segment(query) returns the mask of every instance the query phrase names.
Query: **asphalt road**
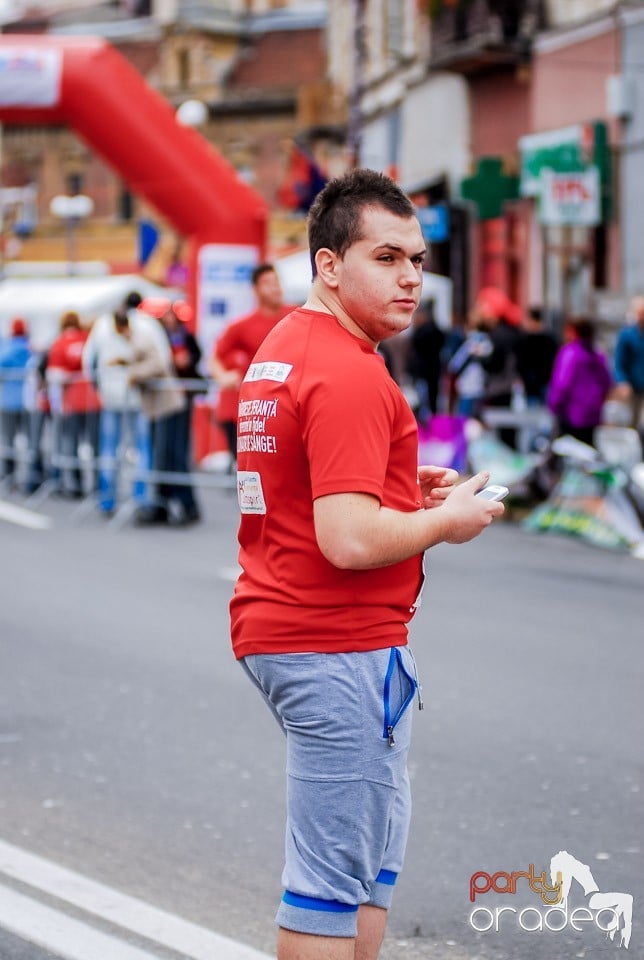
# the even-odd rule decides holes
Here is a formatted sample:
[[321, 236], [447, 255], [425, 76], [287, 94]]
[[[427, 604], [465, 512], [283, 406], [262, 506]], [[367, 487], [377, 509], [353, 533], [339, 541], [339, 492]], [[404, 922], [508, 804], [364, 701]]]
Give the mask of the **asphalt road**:
[[[236, 568], [236, 505], [229, 492], [213, 491], [205, 497], [206, 521], [191, 529], [112, 529], [94, 514], [75, 521], [72, 505], [48, 500], [41, 509], [55, 521], [51, 530], [35, 531], [0, 522], [0, 841], [20, 847], [200, 925], [271, 953], [275, 935], [272, 917], [279, 897], [283, 822], [283, 746], [281, 735], [229, 652], [227, 605]], [[619, 948], [592, 923], [555, 933], [521, 930], [517, 911], [542, 903], [523, 877], [514, 895], [481, 894], [476, 907], [516, 906], [500, 919], [500, 931], [475, 932], [469, 922], [471, 874], [548, 869], [551, 856], [564, 849], [589, 866], [600, 890], [633, 893], [633, 931], [628, 956], [644, 957], [643, 882], [644, 564], [629, 557], [593, 549], [573, 540], [527, 534], [514, 522], [502, 522], [471, 544], [431, 550], [428, 587], [411, 633], [427, 704], [416, 714], [411, 764], [415, 811], [406, 867], [398, 886], [383, 958], [542, 960], [612, 957]], [[0, 960], [48, 960], [48, 954], [0, 932]], [[587, 904], [581, 886], [573, 884], [571, 905]]]

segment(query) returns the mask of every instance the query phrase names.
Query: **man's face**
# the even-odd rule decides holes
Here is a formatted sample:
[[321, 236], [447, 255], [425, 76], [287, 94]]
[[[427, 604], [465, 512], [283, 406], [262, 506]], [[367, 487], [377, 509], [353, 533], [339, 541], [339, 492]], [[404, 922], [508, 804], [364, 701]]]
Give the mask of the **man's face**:
[[402, 218], [381, 207], [363, 208], [361, 219], [362, 238], [354, 243], [336, 264], [337, 295], [346, 313], [368, 339], [375, 344], [408, 328], [419, 303], [422, 284], [422, 266], [425, 256], [425, 243], [416, 217]]
[[255, 286], [255, 291], [259, 306], [264, 309], [271, 311], [278, 309], [283, 303], [283, 294], [277, 273], [272, 269], [261, 274], [256, 281]]

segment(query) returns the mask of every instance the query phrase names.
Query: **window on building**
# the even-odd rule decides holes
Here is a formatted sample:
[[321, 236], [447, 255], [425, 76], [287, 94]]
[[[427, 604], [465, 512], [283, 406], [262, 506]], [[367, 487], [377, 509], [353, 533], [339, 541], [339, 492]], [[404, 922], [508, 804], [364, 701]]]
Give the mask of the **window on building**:
[[404, 23], [405, 5], [399, 0], [385, 0], [384, 5], [385, 29], [385, 38], [386, 52], [390, 58], [397, 58], [401, 56], [403, 52], [404, 38]]
[[76, 172], [67, 174], [66, 179], [66, 190], [69, 195], [74, 196], [82, 193], [83, 187], [83, 182], [84, 178], [82, 173]]
[[134, 216], [134, 197], [130, 190], [125, 185], [121, 190], [119, 197], [118, 208], [118, 216], [120, 221], [124, 222], [128, 222], [132, 220]]
[[189, 50], [185, 48], [179, 50], [177, 54], [178, 84], [181, 89], [187, 89], [190, 85], [190, 57]]

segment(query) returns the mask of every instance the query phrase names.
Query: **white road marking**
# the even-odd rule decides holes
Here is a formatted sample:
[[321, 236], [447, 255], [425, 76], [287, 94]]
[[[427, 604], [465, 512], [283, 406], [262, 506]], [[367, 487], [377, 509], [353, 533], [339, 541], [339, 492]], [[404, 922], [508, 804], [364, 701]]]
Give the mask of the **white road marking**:
[[[179, 953], [192, 960], [271, 960], [269, 955], [169, 913], [36, 855], [0, 840], [0, 873], [19, 881], [119, 927]], [[107, 959], [101, 951], [88, 951], [82, 960]], [[119, 960], [130, 960], [129, 956], [124, 954]]]
[[31, 510], [0, 500], [0, 519], [21, 526], [34, 530], [45, 530], [51, 528], [52, 524], [51, 518]]
[[161, 960], [158, 956], [138, 948], [80, 922], [0, 884], [0, 926], [14, 934], [69, 960], [90, 960], [95, 957], [104, 960]]

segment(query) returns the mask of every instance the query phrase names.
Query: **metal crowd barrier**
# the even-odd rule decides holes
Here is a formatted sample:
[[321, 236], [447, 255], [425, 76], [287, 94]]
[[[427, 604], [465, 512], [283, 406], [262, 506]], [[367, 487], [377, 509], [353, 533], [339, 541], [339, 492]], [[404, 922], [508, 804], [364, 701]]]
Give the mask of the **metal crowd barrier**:
[[[144, 498], [153, 505], [156, 497], [150, 492], [162, 486], [235, 489], [235, 478], [230, 472], [201, 469], [195, 466], [192, 457], [193, 408], [197, 405], [205, 406], [213, 420], [217, 386], [211, 379], [167, 378], [145, 382], [145, 392], [161, 394], [169, 390], [184, 397], [188, 448], [187, 470], [165, 469], [154, 449], [154, 437], [165, 417], [155, 421], [144, 414], [140, 388], [128, 388], [118, 409], [103, 402], [100, 409], [69, 411], [65, 392], [74, 384], [89, 382], [83, 374], [61, 377], [58, 371], [43, 384], [34, 369], [20, 370], [0, 369], [0, 496], [15, 491], [24, 494], [24, 506], [36, 508], [53, 495], [73, 495], [80, 500], [73, 517], [81, 519], [98, 509], [101, 496], [99, 478], [112, 476], [115, 503], [110, 523], [119, 527], [129, 520], [141, 504], [133, 492], [136, 484], [149, 495]], [[104, 453], [106, 420], [118, 421], [109, 456]], [[136, 446], [145, 432], [149, 447], [145, 464]], [[141, 435], [136, 436], [137, 422]]]
[[[75, 384], [88, 382], [84, 375], [62, 376], [58, 370], [43, 383], [35, 367], [25, 370], [0, 369], [0, 497], [14, 487], [25, 495], [24, 505], [36, 508], [51, 496], [74, 492], [80, 501], [73, 515], [79, 520], [100, 507], [100, 478], [112, 477], [115, 503], [111, 521], [116, 527], [125, 524], [137, 510], [142, 498], [134, 493], [136, 485], [151, 503], [156, 499], [149, 492], [166, 486], [235, 489], [235, 477], [231, 472], [206, 470], [195, 466], [191, 456], [185, 460], [186, 469], [168, 469], [155, 453], [154, 442], [159, 423], [144, 417], [140, 389], [128, 388], [118, 409], [108, 405], [104, 397], [101, 410], [70, 411], [65, 392]], [[517, 432], [519, 450], [527, 453], [536, 436], [550, 434], [555, 420], [545, 406], [520, 410], [488, 407], [482, 411], [482, 421], [491, 429], [515, 428]], [[189, 446], [192, 450], [194, 418], [191, 411], [198, 403], [205, 407], [213, 419], [218, 386], [209, 378], [191, 380], [170, 377], [146, 382], [144, 390], [161, 394], [165, 391], [181, 392], [190, 413], [187, 425]], [[148, 438], [149, 448], [144, 457], [137, 450], [136, 421], [143, 422]], [[117, 437], [112, 436], [109, 454], [104, 453], [106, 421], [118, 414]]]
[[546, 406], [528, 406], [520, 410], [502, 407], [488, 407], [482, 409], [481, 418], [486, 427], [498, 431], [504, 429], [515, 429], [517, 433], [517, 449], [522, 453], [529, 453], [533, 451], [535, 438], [539, 437], [551, 436], [556, 425], [556, 419]]

